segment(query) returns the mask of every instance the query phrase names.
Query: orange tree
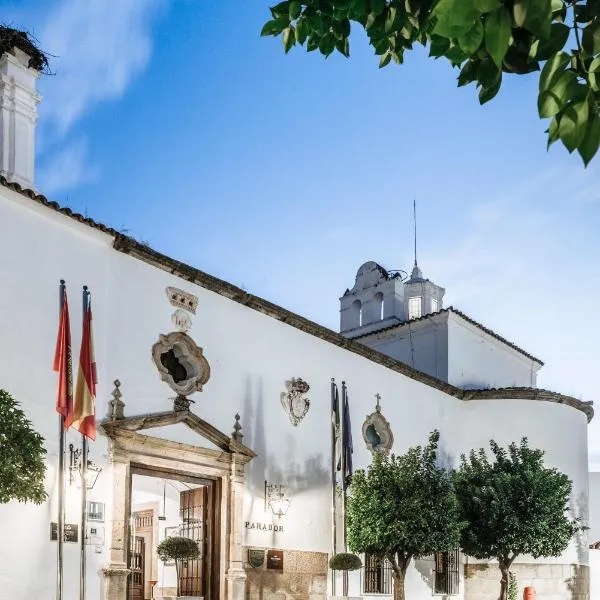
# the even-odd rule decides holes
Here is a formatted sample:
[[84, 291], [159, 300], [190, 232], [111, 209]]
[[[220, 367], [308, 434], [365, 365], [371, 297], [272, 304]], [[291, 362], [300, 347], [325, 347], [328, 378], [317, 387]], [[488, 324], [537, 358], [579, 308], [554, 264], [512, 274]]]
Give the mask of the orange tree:
[[359, 470], [353, 475], [347, 509], [347, 538], [350, 549], [355, 552], [364, 552], [389, 561], [392, 568], [395, 600], [404, 600], [404, 582], [407, 569], [413, 559], [458, 547], [462, 525], [459, 519], [458, 505], [453, 490], [451, 473], [437, 464], [437, 453], [439, 432], [433, 431], [426, 446], [410, 448], [405, 454], [388, 456], [377, 454], [368, 470]]
[[458, 70], [458, 86], [476, 83], [480, 103], [489, 102], [499, 91], [505, 74], [524, 75], [541, 70], [539, 77], [538, 110], [540, 117], [550, 119], [548, 130], [548, 146], [560, 139], [569, 152], [577, 151], [587, 166], [600, 147], [600, 0], [285, 0], [270, 8], [272, 18], [264, 25], [261, 35], [281, 36], [285, 53], [297, 44], [327, 56], [336, 51], [348, 57], [350, 53], [350, 39], [353, 27], [364, 28], [382, 68], [391, 63], [402, 64], [405, 53], [416, 43], [428, 46], [431, 58], [445, 57]]
[[46, 452], [42, 436], [35, 432], [26, 416], [17, 403], [9, 393], [0, 388], [0, 454], [2, 458], [0, 462], [0, 503], [6, 503], [12, 500], [23, 502], [31, 501], [37, 504], [42, 503], [47, 497], [44, 487], [45, 467], [44, 459]]

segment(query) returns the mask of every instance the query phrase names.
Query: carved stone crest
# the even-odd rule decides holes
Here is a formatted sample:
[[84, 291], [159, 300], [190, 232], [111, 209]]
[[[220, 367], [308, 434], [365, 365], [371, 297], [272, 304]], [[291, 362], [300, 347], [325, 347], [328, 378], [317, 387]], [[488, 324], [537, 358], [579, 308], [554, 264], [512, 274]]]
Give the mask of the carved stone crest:
[[308, 412], [310, 405], [310, 401], [306, 396], [310, 388], [309, 384], [300, 378], [294, 378], [286, 382], [287, 392], [281, 392], [281, 403], [291, 422], [296, 427]]
[[367, 447], [372, 453], [380, 452], [387, 454], [393, 445], [394, 439], [390, 425], [386, 418], [381, 414], [380, 399], [379, 393], [376, 396], [377, 401], [375, 411], [366, 417], [362, 428], [363, 438]]
[[160, 334], [158, 342], [152, 346], [152, 357], [161, 377], [179, 397], [186, 397], [197, 391], [201, 391], [204, 384], [210, 379], [210, 366], [203, 354], [202, 348], [198, 347], [192, 338], [183, 332], [172, 332], [166, 335]]

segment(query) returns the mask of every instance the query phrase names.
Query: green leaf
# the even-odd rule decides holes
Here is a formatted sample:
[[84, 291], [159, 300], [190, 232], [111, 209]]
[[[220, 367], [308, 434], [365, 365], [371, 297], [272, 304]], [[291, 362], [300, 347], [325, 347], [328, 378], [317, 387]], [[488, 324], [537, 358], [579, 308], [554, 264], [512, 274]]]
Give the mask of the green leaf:
[[294, 0], [290, 2], [289, 7], [289, 16], [291, 20], [295, 20], [296, 19], [300, 16], [301, 12], [301, 6], [300, 2]]
[[600, 72], [600, 57], [598, 57], [593, 60], [590, 64], [589, 69], [589, 73]]
[[494, 11], [501, 6], [500, 0], [474, 0], [473, 3], [475, 8], [479, 13], [483, 14]]
[[553, 55], [563, 49], [568, 39], [571, 32], [570, 27], [562, 23], [553, 23], [551, 26], [551, 30], [550, 37], [546, 40], [535, 40], [536, 49], [534, 55], [537, 60], [543, 61], [547, 60]]
[[334, 35], [329, 33], [320, 38], [319, 45], [319, 49], [322, 54], [327, 57], [332, 53], [335, 48], [336, 41]]
[[485, 47], [496, 64], [500, 69], [509, 46], [511, 34], [511, 17], [506, 7], [502, 7], [487, 15], [485, 25]]
[[370, 11], [370, 5], [369, 0], [354, 0], [352, 4], [352, 10], [353, 14], [357, 16], [362, 16], [360, 15], [366, 16]]
[[452, 46], [445, 54], [446, 57], [451, 63], [455, 67], [460, 65], [468, 58], [459, 46]]
[[564, 52], [558, 52], [548, 60], [544, 66], [540, 75], [539, 86], [539, 92], [544, 91], [550, 87], [553, 79], [559, 71], [563, 71], [571, 59], [570, 55]]
[[600, 116], [596, 113], [591, 116], [588, 122], [584, 137], [578, 148], [578, 152], [582, 158], [586, 167], [596, 154], [600, 146]]
[[261, 37], [274, 35], [273, 36], [279, 35], [283, 30], [283, 29], [289, 25], [289, 21], [286, 17], [282, 19], [277, 19], [269, 21], [264, 25], [261, 31]]
[[301, 16], [298, 20], [296, 24], [296, 29], [295, 33], [296, 37], [296, 41], [301, 45], [303, 45], [308, 35], [309, 29], [308, 25], [305, 18]]
[[450, 47], [450, 41], [448, 38], [436, 35], [432, 35], [430, 41], [430, 49], [429, 56], [437, 58], [445, 55]]
[[458, 87], [464, 86], [472, 82], [477, 80], [478, 64], [475, 60], [468, 60], [464, 65], [458, 77]]
[[463, 36], [458, 38], [458, 41], [461, 48], [466, 54], [471, 55], [477, 51], [483, 42], [484, 34], [484, 29], [480, 20], [477, 20], [471, 30], [470, 30]]
[[379, 66], [379, 68], [382, 68], [386, 66], [390, 63], [392, 57], [390, 51], [388, 50], [380, 57]]
[[480, 85], [485, 88], [495, 87], [500, 77], [501, 73], [492, 60], [488, 58], [486, 58], [479, 63], [477, 73], [477, 79]]
[[348, 38], [342, 38], [344, 39], [340, 39], [336, 40], [335, 46], [338, 51], [339, 52], [343, 55], [348, 58], [350, 56], [349, 47], [349, 42]]
[[548, 131], [547, 129], [548, 136], [547, 149], [549, 149], [553, 143], [555, 143], [559, 138], [559, 121], [557, 117], [554, 117], [551, 122]]
[[282, 39], [285, 53], [289, 52], [295, 43], [295, 30], [293, 26], [290, 26], [283, 30], [283, 35]]
[[584, 28], [582, 39], [582, 47], [589, 56], [594, 56], [600, 53], [600, 20], [595, 20]]
[[386, 4], [385, 0], [371, 0], [370, 5], [371, 3], [371, 12], [378, 16], [384, 11]]
[[290, 13], [290, 7], [289, 9], [290, 1], [284, 1], [270, 8], [273, 18], [276, 19], [284, 17], [288, 18]]
[[433, 16], [437, 19], [433, 32], [434, 34], [450, 38], [456, 38], [464, 34], [471, 29], [475, 20], [480, 17], [471, 0], [440, 0], [436, 5], [433, 12]]
[[496, 82], [490, 86], [481, 88], [479, 94], [479, 101], [481, 105], [485, 104], [496, 96], [501, 86], [502, 78], [501, 72], [499, 72], [499, 76]]
[[588, 101], [585, 100], [571, 105], [566, 108], [561, 116], [559, 127], [559, 135], [561, 140], [571, 154], [582, 143], [586, 133], [589, 111]]
[[572, 83], [576, 82], [577, 79], [575, 73], [569, 71], [561, 73], [554, 81], [552, 87], [541, 92], [538, 97], [538, 110], [540, 118], [545, 118], [552, 117], [561, 111], [567, 102], [571, 98], [568, 91]]
[[513, 14], [517, 27], [522, 27], [533, 33], [542, 37], [547, 37], [552, 17], [552, 4], [551, 0], [515, 0], [513, 10]]
[[307, 52], [311, 52], [317, 50], [319, 46], [319, 37], [315, 35], [310, 35], [307, 40]]
[[385, 23], [385, 31], [387, 35], [394, 31], [397, 25], [400, 21], [397, 18], [397, 7], [391, 6], [388, 11], [386, 16]]

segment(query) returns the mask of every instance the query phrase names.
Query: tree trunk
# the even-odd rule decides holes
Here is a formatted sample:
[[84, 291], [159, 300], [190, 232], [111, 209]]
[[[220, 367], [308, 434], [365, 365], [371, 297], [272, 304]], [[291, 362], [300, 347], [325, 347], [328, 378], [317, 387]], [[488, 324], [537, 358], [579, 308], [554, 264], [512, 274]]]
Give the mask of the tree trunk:
[[508, 600], [509, 572], [509, 567], [505, 565], [501, 564], [500, 567], [501, 572], [500, 589], [500, 595], [499, 600]]
[[405, 577], [405, 573], [401, 571], [398, 573], [393, 572], [393, 600], [405, 600], [404, 585]]
[[177, 583], [176, 587], [177, 591], [177, 595], [179, 598], [180, 594], [180, 577], [181, 563], [181, 559], [176, 559], [175, 561], [176, 571], [176, 575]]

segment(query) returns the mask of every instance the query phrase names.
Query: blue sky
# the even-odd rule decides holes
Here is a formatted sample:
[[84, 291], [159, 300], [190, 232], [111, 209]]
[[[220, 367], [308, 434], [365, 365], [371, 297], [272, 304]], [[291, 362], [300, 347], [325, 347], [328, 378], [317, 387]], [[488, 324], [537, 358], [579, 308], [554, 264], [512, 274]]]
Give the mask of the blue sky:
[[[547, 362], [540, 376], [540, 386], [600, 402], [596, 374], [600, 357], [596, 311], [600, 290], [600, 156], [585, 171], [578, 157], [568, 155], [558, 144], [546, 153], [544, 124], [536, 113], [536, 76], [507, 79], [498, 98], [480, 108], [474, 88], [456, 88], [456, 71], [416, 49], [401, 67], [377, 68], [377, 61], [360, 33], [352, 42], [350, 61], [335, 55], [328, 59], [296, 49], [285, 57], [279, 39], [261, 39], [258, 32], [268, 16], [268, 1], [224, 2], [213, 0], [45, 0], [2, 4], [4, 19], [34, 31], [44, 48], [53, 55], [54, 76], [42, 78], [38, 145], [38, 187], [47, 196], [136, 237], [164, 252], [335, 329], [338, 324], [338, 299], [363, 261], [376, 260], [389, 269], [410, 269], [412, 262], [412, 199], [417, 198], [419, 218], [419, 262], [426, 275], [447, 289], [445, 305], [454, 305]], [[591, 427], [590, 452], [600, 460], [600, 420]]]

